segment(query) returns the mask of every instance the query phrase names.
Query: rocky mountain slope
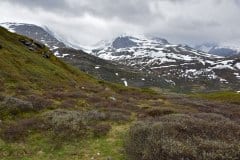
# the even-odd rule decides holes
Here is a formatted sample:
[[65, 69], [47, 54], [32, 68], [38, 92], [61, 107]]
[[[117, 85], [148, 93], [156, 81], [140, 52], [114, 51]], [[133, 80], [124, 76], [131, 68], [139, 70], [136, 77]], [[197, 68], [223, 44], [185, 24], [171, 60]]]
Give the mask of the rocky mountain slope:
[[165, 79], [157, 77], [155, 75], [147, 73], [143, 71], [140, 71], [131, 67], [107, 60], [102, 59], [84, 52], [85, 51], [66, 48], [60, 48], [55, 51], [55, 55], [62, 59], [66, 62], [79, 68], [80, 70], [85, 72], [99, 79], [111, 82], [120, 83], [126, 85], [124, 86], [146, 87], [158, 87], [167, 89], [171, 89], [172, 87], [169, 83], [165, 81]]
[[145, 72], [154, 74], [158, 77], [164, 78], [167, 82], [174, 86], [180, 86], [180, 88], [194, 87], [199, 88], [209, 88], [216, 89], [232, 87], [237, 90], [240, 86], [240, 61], [238, 57], [230, 58], [226, 58], [209, 54], [192, 48], [185, 45], [177, 45], [171, 44], [166, 40], [159, 38], [134, 37], [132, 36], [120, 36], [105, 45], [100, 45], [101, 47], [97, 48], [92, 51], [92, 54], [103, 59], [109, 60], [138, 69]]

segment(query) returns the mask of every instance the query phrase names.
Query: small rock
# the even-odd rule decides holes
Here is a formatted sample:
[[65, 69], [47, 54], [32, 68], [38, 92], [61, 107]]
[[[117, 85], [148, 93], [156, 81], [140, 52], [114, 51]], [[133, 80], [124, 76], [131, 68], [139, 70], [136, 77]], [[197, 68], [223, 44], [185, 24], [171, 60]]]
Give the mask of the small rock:
[[30, 51], [34, 51], [36, 50], [32, 47], [28, 47], [28, 48]]
[[50, 58], [51, 54], [52, 53], [47, 52], [45, 53], [43, 53], [43, 57], [46, 58]]
[[116, 101], [117, 99], [114, 97], [109, 97], [110, 100]]

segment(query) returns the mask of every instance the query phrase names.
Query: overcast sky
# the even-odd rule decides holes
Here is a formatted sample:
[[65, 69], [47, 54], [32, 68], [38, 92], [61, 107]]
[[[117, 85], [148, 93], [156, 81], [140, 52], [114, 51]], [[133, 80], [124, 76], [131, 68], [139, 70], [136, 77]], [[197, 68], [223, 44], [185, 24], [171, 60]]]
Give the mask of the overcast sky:
[[0, 22], [18, 22], [31, 23], [47, 26], [61, 36], [74, 43], [85, 45], [93, 44], [102, 39], [108, 39], [123, 33], [134, 34], [142, 34], [163, 37], [174, 43], [182, 43], [193, 44], [205, 42], [214, 42], [225, 43], [240, 44], [240, 0], [0, 0]]

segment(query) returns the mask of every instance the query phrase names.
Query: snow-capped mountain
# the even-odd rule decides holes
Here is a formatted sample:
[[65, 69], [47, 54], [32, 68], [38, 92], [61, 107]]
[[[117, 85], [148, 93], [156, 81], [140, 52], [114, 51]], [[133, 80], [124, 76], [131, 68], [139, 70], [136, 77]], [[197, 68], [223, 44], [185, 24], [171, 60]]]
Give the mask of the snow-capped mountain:
[[[81, 48], [78, 46], [74, 46], [54, 33], [55, 32], [50, 30], [46, 27], [43, 27], [31, 24], [19, 23], [1, 23], [0, 26], [4, 27], [10, 31], [13, 32], [24, 35], [42, 43], [48, 46], [53, 52], [57, 57], [77, 67], [81, 70], [94, 76], [100, 79], [117, 83], [122, 83], [125, 85], [140, 87], [152, 86], [159, 87], [164, 86], [165, 88], [170, 86], [165, 80], [161, 78], [155, 77], [144, 72], [140, 72], [133, 69], [117, 63], [116, 64], [110, 61], [104, 60], [92, 55], [88, 54], [81, 50], [77, 50], [76, 48]], [[92, 47], [82, 49], [84, 50], [91, 51], [92, 48], [103, 48], [111, 42], [103, 41]]]
[[185, 83], [195, 85], [202, 83], [212, 83], [212, 85], [223, 84], [227, 84], [231, 83], [237, 87], [240, 87], [240, 62], [239, 58], [226, 58], [206, 53], [202, 51], [197, 50], [185, 45], [179, 45], [171, 44], [166, 40], [159, 38], [133, 37], [134, 36], [120, 36], [116, 38], [110, 43], [103, 48], [97, 48], [92, 51], [92, 54], [99, 57], [104, 59], [113, 61], [150, 73], [152, 73], [159, 77], [164, 77], [167, 81], [173, 85], [177, 85], [181, 86]]
[[16, 32], [17, 33], [31, 38], [44, 44], [53, 50], [54, 49], [67, 47], [71, 47], [70, 45], [64, 42], [56, 34], [50, 30], [45, 26], [45, 27], [38, 26], [33, 24], [19, 23], [11, 23], [7, 22], [9, 23], [0, 23], [0, 27], [1, 26], [5, 28], [12, 32]]
[[216, 55], [223, 56], [227, 57], [236, 55], [240, 54], [240, 46], [226, 45], [222, 45], [214, 43], [205, 43], [198, 45], [194, 46], [195, 49], [206, 52], [210, 54]]
[[61, 38], [48, 28], [35, 25], [19, 23], [2, 23], [0, 25], [13, 32], [27, 36], [48, 46], [52, 49], [56, 56], [86, 72], [99, 78], [108, 81], [122, 83], [125, 85], [143, 87], [157, 87], [180, 91], [186, 91], [199, 90], [204, 91], [224, 89], [232, 89], [239, 90], [240, 86], [240, 56], [231, 57], [227, 58], [206, 53], [190, 47], [186, 45], [172, 44], [165, 39], [156, 37], [150, 37], [131, 35], [123, 35], [113, 39], [102, 41], [93, 46], [86, 48], [92, 55], [87, 54], [82, 51], [74, 49], [74, 47], [65, 40]]

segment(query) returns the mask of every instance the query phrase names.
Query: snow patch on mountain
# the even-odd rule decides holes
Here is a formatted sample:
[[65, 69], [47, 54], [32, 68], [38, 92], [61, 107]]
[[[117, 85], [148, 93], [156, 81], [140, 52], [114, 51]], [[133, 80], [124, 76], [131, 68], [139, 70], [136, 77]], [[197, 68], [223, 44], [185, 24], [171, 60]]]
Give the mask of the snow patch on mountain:
[[176, 85], [181, 81], [193, 81], [199, 82], [199, 79], [203, 79], [205, 81], [214, 81], [225, 84], [229, 83], [229, 79], [226, 78], [225, 74], [228, 69], [232, 75], [237, 78], [232, 72], [238, 73], [240, 67], [239, 63], [236, 63], [237, 59], [227, 59], [221, 56], [209, 54], [205, 52], [192, 48], [186, 45], [178, 45], [169, 43], [168, 41], [160, 38], [142, 37], [136, 37], [129, 35], [126, 36], [121, 36], [116, 38], [111, 41], [103, 41], [102, 40], [103, 44], [97, 44], [102, 47], [100, 47], [92, 50], [92, 54], [99, 57], [104, 59], [114, 61], [126, 65], [133, 67], [139, 70], [144, 71], [149, 74], [156, 74], [157, 77], [162, 77], [166, 79], [166, 82], [172, 85]]

